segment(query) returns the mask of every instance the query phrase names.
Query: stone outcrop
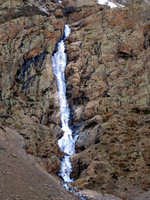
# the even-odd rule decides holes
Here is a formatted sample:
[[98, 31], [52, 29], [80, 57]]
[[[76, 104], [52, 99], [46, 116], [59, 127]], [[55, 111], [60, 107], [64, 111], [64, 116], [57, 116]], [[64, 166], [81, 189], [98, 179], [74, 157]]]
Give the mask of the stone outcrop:
[[[110, 193], [122, 199], [135, 199], [145, 191], [149, 190], [150, 179], [149, 174], [150, 156], [149, 152], [150, 114], [150, 86], [149, 79], [150, 73], [149, 69], [150, 61], [150, 34], [150, 24], [149, 17], [150, 7], [145, 7], [145, 4], [141, 5], [135, 4], [129, 7], [111, 10], [105, 6], [101, 6], [83, 7], [71, 15], [69, 19], [72, 27], [72, 32], [67, 41], [67, 50], [69, 62], [66, 70], [67, 84], [67, 94], [70, 106], [72, 110], [72, 121], [74, 125], [74, 129], [80, 134], [76, 144], [76, 148], [77, 154], [72, 156], [73, 169], [74, 169], [72, 176], [75, 180], [75, 186], [81, 189], [87, 189], [106, 193]], [[95, 10], [95, 13], [89, 14], [91, 10]], [[86, 13], [85, 18], [81, 17], [84, 13]]]
[[58, 14], [58, 10], [60, 10], [60, 6], [56, 3], [48, 1], [41, 5], [37, 2], [31, 1], [25, 2], [21, 1], [3, 1], [1, 4], [0, 27], [0, 123], [5, 126], [8, 126], [18, 131], [26, 138], [27, 142], [26, 148], [28, 152], [41, 158], [47, 171], [57, 173], [60, 167], [60, 160], [63, 154], [61, 153], [57, 143], [56, 136], [60, 137], [61, 133], [60, 129], [59, 108], [56, 83], [52, 70], [51, 58], [54, 51], [55, 51], [56, 45], [63, 35], [64, 24], [66, 19], [63, 17], [63, 13]]

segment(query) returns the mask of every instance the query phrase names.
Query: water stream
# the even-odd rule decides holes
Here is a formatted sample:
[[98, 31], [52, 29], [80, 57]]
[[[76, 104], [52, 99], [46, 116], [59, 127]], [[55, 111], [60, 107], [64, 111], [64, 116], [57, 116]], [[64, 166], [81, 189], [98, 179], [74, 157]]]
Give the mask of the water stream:
[[70, 112], [69, 107], [66, 96], [66, 92], [65, 73], [65, 69], [67, 65], [67, 56], [65, 52], [65, 45], [64, 40], [68, 37], [71, 32], [71, 29], [70, 29], [68, 24], [65, 25], [64, 33], [64, 37], [58, 44], [58, 50], [54, 55], [52, 58], [52, 62], [53, 72], [57, 80], [57, 85], [59, 100], [61, 117], [62, 129], [64, 133], [62, 138], [58, 140], [58, 144], [62, 151], [67, 154], [62, 160], [61, 165], [60, 173], [59, 175], [63, 178], [64, 182], [63, 186], [68, 190], [78, 196], [83, 200], [87, 200], [86, 199], [76, 192], [75, 192], [73, 188], [69, 188], [68, 183], [74, 182], [72, 181], [74, 180], [70, 178], [70, 175], [72, 171], [72, 165], [71, 161], [70, 156], [75, 153], [75, 143], [77, 139], [78, 135], [72, 136], [72, 131], [69, 127], [69, 122]]
[[72, 166], [70, 158], [71, 155], [75, 153], [75, 142], [77, 138], [77, 135], [73, 138], [71, 129], [69, 127], [69, 123], [68, 125], [69, 120], [70, 112], [68, 103], [66, 97], [66, 91], [65, 74], [65, 70], [67, 63], [67, 56], [65, 52], [65, 45], [64, 41], [69, 35], [71, 31], [68, 24], [65, 25], [64, 35], [64, 39], [61, 40], [58, 44], [58, 50], [54, 55], [52, 58], [52, 62], [53, 72], [56, 77], [57, 81], [57, 85], [59, 98], [61, 117], [62, 129], [64, 133], [62, 138], [58, 140], [58, 144], [62, 151], [67, 154], [63, 159], [61, 165], [60, 175], [63, 179], [64, 181], [64, 185], [68, 190], [68, 186], [67, 184], [73, 181], [70, 177], [70, 175], [72, 171]]
[[[70, 112], [69, 107], [66, 96], [66, 92], [65, 73], [65, 69], [67, 65], [67, 56], [65, 52], [65, 40], [69, 35], [71, 33], [71, 29], [70, 29], [68, 24], [66, 24], [64, 30], [64, 37], [58, 44], [58, 50], [54, 55], [52, 58], [52, 62], [53, 72], [57, 80], [57, 85], [59, 100], [60, 108], [62, 129], [64, 133], [61, 139], [58, 140], [58, 144], [62, 151], [67, 154], [67, 155], [63, 157], [61, 164], [61, 167], [59, 175], [61, 176], [64, 181], [64, 187], [68, 190], [73, 191], [73, 188], [69, 189], [68, 183], [73, 182], [73, 181], [70, 177], [72, 170], [72, 165], [71, 161], [70, 156], [75, 153], [75, 143], [77, 139], [78, 136], [76, 134], [73, 138], [72, 133], [72, 131], [69, 126], [69, 122]], [[114, 4], [108, 0], [99, 0], [97, 1], [100, 5], [101, 4], [109, 5], [111, 8], [118, 7], [118, 5]], [[85, 198], [78, 194], [79, 193], [74, 192], [76, 195], [81, 197], [81, 199], [86, 200]], [[60, 3], [63, 1], [59, 0], [57, 1]]]
[[[69, 183], [73, 181], [70, 177], [70, 175], [72, 171], [72, 166], [70, 158], [71, 155], [75, 153], [75, 143], [77, 139], [77, 135], [73, 138], [71, 129], [69, 127], [69, 123], [68, 125], [70, 114], [69, 106], [68, 104], [66, 96], [66, 92], [65, 73], [65, 69], [67, 65], [67, 56], [65, 52], [65, 45], [64, 40], [68, 37], [71, 32], [71, 29], [70, 29], [68, 24], [65, 25], [64, 33], [64, 37], [58, 44], [58, 50], [54, 55], [52, 58], [52, 62], [53, 72], [57, 80], [57, 84], [59, 100], [61, 117], [62, 129], [64, 133], [62, 138], [58, 140], [58, 144], [62, 151], [67, 154], [63, 159], [61, 163], [61, 167], [60, 174], [64, 181], [64, 186], [68, 189], [69, 189], [68, 184]], [[103, 1], [101, 2], [106, 4], [107, 0], [100, 0]], [[61, 1], [60, 0], [57, 2], [61, 3]]]
[[[69, 126], [69, 122], [70, 112], [69, 107], [66, 96], [66, 92], [65, 73], [65, 69], [67, 65], [67, 56], [65, 52], [65, 40], [69, 35], [71, 33], [71, 29], [70, 29], [68, 24], [66, 24], [64, 30], [64, 37], [58, 44], [58, 50], [54, 55], [52, 58], [52, 62], [53, 72], [57, 80], [57, 85], [59, 100], [61, 117], [62, 129], [64, 133], [62, 138], [58, 140], [58, 144], [62, 151], [67, 154], [67, 155], [63, 157], [61, 164], [61, 167], [59, 175], [63, 178], [64, 182], [64, 187], [69, 190], [68, 182], [69, 183], [73, 181], [70, 177], [72, 170], [72, 165], [71, 161], [70, 156], [75, 153], [75, 143], [77, 139], [77, 134], [74, 138], [72, 135], [72, 132]], [[61, 1], [60, 0], [57, 2], [61, 3]], [[103, 2], [101, 3], [105, 3], [107, 2]], [[82, 199], [84, 199], [83, 196]]]

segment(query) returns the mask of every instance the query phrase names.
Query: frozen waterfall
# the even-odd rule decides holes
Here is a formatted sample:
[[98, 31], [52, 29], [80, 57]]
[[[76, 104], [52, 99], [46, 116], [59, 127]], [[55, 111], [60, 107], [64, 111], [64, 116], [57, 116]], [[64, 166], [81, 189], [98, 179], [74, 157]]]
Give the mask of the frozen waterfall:
[[69, 25], [65, 25], [64, 35], [64, 39], [61, 40], [58, 44], [58, 50], [54, 55], [52, 58], [52, 62], [53, 72], [56, 77], [57, 81], [57, 85], [59, 98], [60, 107], [61, 117], [62, 129], [64, 133], [63, 137], [59, 140], [58, 139], [58, 144], [61, 149], [64, 153], [69, 154], [66, 156], [64, 156], [63, 161], [62, 159], [60, 174], [63, 179], [65, 183], [65, 187], [68, 188], [67, 183], [72, 182], [71, 178], [70, 180], [70, 175], [72, 171], [72, 165], [70, 159], [70, 155], [74, 154], [75, 152], [75, 142], [77, 138], [77, 135], [74, 139], [72, 136], [72, 132], [68, 125], [70, 113], [69, 106], [66, 97], [66, 91], [65, 74], [65, 70], [67, 63], [67, 57], [65, 51], [65, 45], [64, 41], [69, 35], [71, 31], [71, 28], [70, 30]]

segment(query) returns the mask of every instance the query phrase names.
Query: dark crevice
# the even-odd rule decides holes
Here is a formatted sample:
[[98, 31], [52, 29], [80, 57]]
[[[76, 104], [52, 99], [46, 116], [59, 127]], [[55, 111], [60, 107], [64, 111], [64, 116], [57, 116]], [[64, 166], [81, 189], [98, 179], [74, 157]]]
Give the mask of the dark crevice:
[[132, 109], [131, 112], [139, 114], [144, 114], [147, 115], [145, 114], [150, 114], [150, 108], [147, 108], [143, 109], [135, 107], [135, 108]]
[[118, 52], [118, 57], [123, 58], [127, 60], [129, 58], [133, 58], [131, 59], [138, 57], [132, 53], [134, 52], [131, 52], [131, 54], [126, 53], [121, 51]]
[[145, 37], [144, 44], [143, 48], [146, 49], [150, 46], [150, 31], [149, 31], [145, 33], [144, 36]]

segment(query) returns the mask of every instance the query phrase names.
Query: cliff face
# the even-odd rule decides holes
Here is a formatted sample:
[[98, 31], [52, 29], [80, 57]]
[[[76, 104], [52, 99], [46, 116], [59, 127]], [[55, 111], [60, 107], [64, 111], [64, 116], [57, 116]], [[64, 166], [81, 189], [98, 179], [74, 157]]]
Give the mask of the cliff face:
[[64, 24], [67, 20], [73, 31], [66, 41], [68, 58], [68, 65], [66, 69], [67, 91], [67, 96], [71, 111], [71, 117], [70, 124], [73, 130], [79, 133], [76, 148], [77, 154], [71, 156], [74, 170], [72, 176], [75, 180], [74, 185], [85, 193], [90, 199], [95, 198], [102, 199], [102, 193], [108, 193], [122, 199], [146, 199], [149, 190], [150, 182], [149, 172], [150, 162], [149, 146], [150, 120], [150, 24], [149, 16], [150, 8], [147, 3], [135, 4], [122, 8], [112, 10], [105, 6], [96, 5], [96, 1], [91, 1], [91, 5], [83, 5], [86, 1], [68, 1], [64, 0], [62, 6], [54, 1], [37, 2], [16, 0], [12, 3], [7, 1], [0, 3], [1, 8], [0, 19], [0, 121], [3, 126], [8, 126], [18, 131], [26, 140], [26, 148], [28, 152], [41, 158], [46, 171], [56, 173], [60, 167], [60, 160], [63, 155], [57, 145], [57, 140], [61, 135], [59, 106], [55, 76], [53, 76], [51, 63], [52, 55], [56, 50], [56, 45], [63, 35]]
[[[61, 159], [62, 154], [57, 145], [57, 141], [55, 136], [53, 133], [55, 129], [60, 129], [56, 125], [56, 118], [59, 113], [59, 109], [56, 84], [52, 70], [51, 61], [52, 53], [54, 52], [57, 42], [59, 41], [63, 34], [65, 19], [62, 13], [58, 7], [58, 4], [47, 1], [41, 5], [36, 2], [28, 1], [25, 3], [22, 1], [14, 1], [12, 2], [4, 1], [1, 6], [0, 27], [0, 61], [1, 65], [0, 94], [0, 120], [2, 125], [6, 125], [18, 130], [27, 140], [27, 151], [35, 155], [46, 158], [46, 167], [49, 171], [53, 171], [57, 172], [60, 166], [60, 162], [56, 155], [59, 154]], [[49, 154], [52, 158], [52, 161], [49, 160]], [[49, 128], [42, 126], [40, 125], [47, 125]], [[48, 117], [50, 112], [51, 118]]]
[[[74, 168], [73, 176], [75, 179], [75, 185], [79, 188], [99, 191], [113, 194], [124, 199], [138, 199], [138, 196], [145, 191], [149, 190], [150, 177], [149, 176], [149, 167], [150, 159], [149, 148], [150, 142], [149, 138], [150, 130], [150, 84], [149, 80], [150, 76], [150, 25], [149, 17], [150, 7], [146, 7], [145, 4], [141, 5], [135, 5], [116, 10], [111, 10], [104, 7], [85, 7], [69, 17], [72, 28], [72, 33], [67, 42], [67, 49], [69, 62], [66, 73], [67, 79], [67, 87], [69, 103], [72, 110], [72, 120], [79, 133], [79, 137], [76, 144], [77, 154], [72, 156], [72, 160]], [[84, 19], [80, 18], [86, 11], [87, 15]], [[88, 16], [92, 9], [96, 11]], [[144, 197], [139, 197], [139, 199], [144, 199]]]

